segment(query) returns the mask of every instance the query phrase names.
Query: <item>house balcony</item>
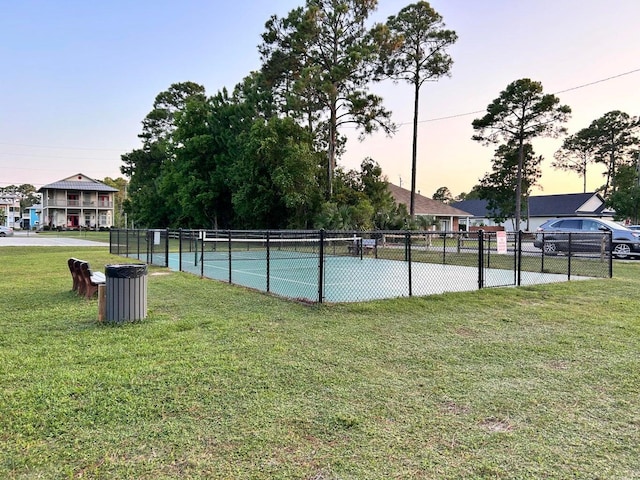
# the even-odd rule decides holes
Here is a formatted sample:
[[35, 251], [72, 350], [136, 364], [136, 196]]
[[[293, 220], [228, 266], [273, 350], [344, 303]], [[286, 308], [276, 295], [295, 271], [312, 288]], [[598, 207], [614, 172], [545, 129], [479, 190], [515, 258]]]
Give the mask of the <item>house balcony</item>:
[[99, 202], [91, 201], [69, 200], [48, 200], [44, 205], [45, 208], [69, 208], [102, 209], [109, 209], [113, 208], [113, 202], [97, 201]]

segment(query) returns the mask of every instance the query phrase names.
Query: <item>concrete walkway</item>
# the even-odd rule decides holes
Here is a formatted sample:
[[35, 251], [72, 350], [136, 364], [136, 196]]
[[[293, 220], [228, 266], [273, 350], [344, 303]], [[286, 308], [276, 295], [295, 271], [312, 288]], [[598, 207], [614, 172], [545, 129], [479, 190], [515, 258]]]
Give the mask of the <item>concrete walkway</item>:
[[78, 247], [101, 246], [108, 247], [109, 243], [71, 238], [58, 237], [47, 235], [42, 235], [32, 232], [28, 232], [16, 231], [13, 236], [4, 237], [0, 237], [0, 247], [9, 246], [50, 246], [73, 247]]

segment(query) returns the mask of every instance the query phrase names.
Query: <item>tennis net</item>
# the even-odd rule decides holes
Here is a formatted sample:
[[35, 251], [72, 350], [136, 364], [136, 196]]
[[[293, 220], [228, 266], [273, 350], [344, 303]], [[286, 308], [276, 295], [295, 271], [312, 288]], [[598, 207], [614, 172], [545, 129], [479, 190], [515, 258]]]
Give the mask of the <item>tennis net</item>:
[[263, 261], [274, 260], [312, 259], [321, 257], [335, 257], [358, 256], [362, 250], [362, 238], [357, 236], [336, 238], [302, 237], [282, 238], [258, 237], [254, 238], [214, 237], [203, 235], [200, 240], [201, 248], [198, 256], [200, 261], [218, 261], [259, 260]]

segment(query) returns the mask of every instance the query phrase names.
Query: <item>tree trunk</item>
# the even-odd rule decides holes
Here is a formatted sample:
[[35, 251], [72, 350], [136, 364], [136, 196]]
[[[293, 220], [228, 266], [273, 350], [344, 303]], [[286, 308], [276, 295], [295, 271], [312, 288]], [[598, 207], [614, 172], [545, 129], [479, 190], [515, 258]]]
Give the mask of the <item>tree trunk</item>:
[[336, 154], [337, 132], [337, 115], [335, 103], [332, 103], [330, 110], [329, 141], [328, 150], [327, 180], [328, 181], [327, 192], [328, 200], [332, 199], [333, 187], [333, 180]]
[[411, 218], [415, 218], [415, 201], [416, 181], [417, 159], [417, 148], [418, 126], [419, 104], [419, 79], [414, 79], [414, 107], [413, 130], [412, 153], [412, 169], [411, 186], [410, 209], [410, 214]]
[[519, 141], [518, 163], [516, 185], [515, 212], [515, 230], [516, 232], [520, 231], [521, 215], [521, 209], [522, 175], [523, 168], [524, 162], [524, 141], [521, 134]]

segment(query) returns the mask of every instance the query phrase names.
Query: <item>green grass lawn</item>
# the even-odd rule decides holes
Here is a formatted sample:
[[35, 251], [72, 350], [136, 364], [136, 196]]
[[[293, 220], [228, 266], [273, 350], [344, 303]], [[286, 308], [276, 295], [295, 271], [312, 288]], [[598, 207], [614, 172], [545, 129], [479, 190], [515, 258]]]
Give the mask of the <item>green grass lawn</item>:
[[639, 314], [640, 262], [616, 263], [612, 279], [480, 291], [355, 304], [305, 306], [221, 283], [159, 268], [150, 268], [147, 320], [119, 326], [97, 324], [97, 302], [73, 295], [66, 260], [70, 255], [89, 261], [95, 271], [124, 259], [109, 255], [106, 248], [0, 247], [2, 300], [0, 310], [0, 479], [104, 478], [109, 479], [219, 478], [258, 479], [491, 479], [640, 478], [640, 318]]

